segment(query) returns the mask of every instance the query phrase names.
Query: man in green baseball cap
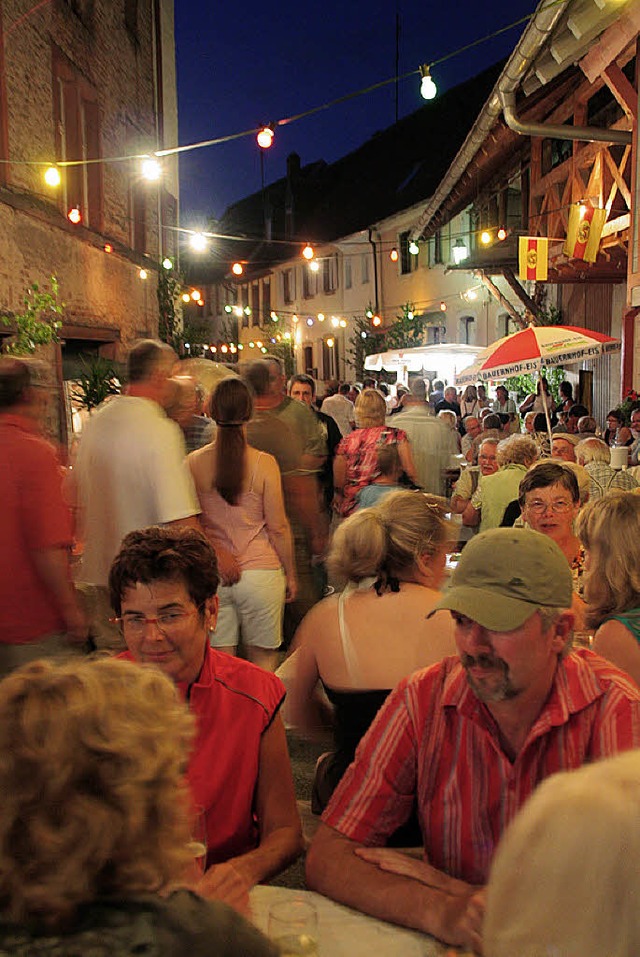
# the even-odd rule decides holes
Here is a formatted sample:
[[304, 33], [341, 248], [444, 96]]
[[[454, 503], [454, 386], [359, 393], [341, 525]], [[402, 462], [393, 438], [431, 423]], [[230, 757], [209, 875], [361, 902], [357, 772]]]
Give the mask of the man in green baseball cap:
[[[478, 535], [464, 550], [449, 587], [435, 608], [440, 615], [448, 610], [454, 618], [458, 654], [406, 678], [393, 690], [360, 744], [355, 759], [332, 798], [307, 855], [307, 884], [313, 889], [374, 916], [423, 931], [451, 944], [482, 952], [483, 889], [499, 837], [540, 781], [559, 770], [567, 770], [640, 745], [640, 691], [628, 676], [588, 650], [570, 651], [573, 622], [571, 572], [562, 551], [549, 537], [528, 529], [499, 528]], [[381, 846], [417, 807], [424, 843], [424, 861]]]

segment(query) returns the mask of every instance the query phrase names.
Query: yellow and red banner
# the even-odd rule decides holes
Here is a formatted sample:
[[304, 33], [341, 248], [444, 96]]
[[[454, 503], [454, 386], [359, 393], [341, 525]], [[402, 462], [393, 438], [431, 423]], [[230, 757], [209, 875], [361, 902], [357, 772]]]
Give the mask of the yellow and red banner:
[[595, 262], [598, 253], [602, 231], [607, 217], [607, 210], [598, 208], [588, 205], [578, 203], [570, 205], [566, 240], [562, 250], [568, 258], [580, 259], [587, 262]]
[[548, 276], [548, 239], [544, 237], [525, 237], [519, 237], [519, 276], [520, 280], [546, 281]]

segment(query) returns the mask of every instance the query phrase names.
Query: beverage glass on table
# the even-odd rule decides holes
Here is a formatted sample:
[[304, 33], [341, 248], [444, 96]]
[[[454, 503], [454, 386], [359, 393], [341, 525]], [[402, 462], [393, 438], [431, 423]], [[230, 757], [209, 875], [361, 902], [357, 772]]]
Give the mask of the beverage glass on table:
[[198, 806], [193, 809], [193, 817], [191, 829], [191, 838], [188, 845], [189, 850], [194, 860], [194, 865], [200, 877], [204, 873], [206, 865], [207, 845], [206, 824], [206, 820], [204, 808]]
[[315, 906], [302, 898], [290, 898], [276, 902], [269, 909], [268, 935], [278, 947], [281, 957], [317, 957], [318, 953], [317, 934], [317, 914]]

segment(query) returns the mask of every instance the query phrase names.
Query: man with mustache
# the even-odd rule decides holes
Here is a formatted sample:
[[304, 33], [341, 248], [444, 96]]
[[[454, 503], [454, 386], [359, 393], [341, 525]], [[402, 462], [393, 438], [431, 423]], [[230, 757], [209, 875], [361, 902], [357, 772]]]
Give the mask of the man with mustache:
[[[374, 916], [423, 931], [453, 945], [471, 947], [480, 953], [485, 884], [493, 854], [502, 832], [541, 780], [550, 775], [640, 745], [640, 691], [628, 676], [585, 648], [572, 653], [571, 571], [560, 549], [550, 538], [528, 529], [498, 528], [479, 535], [466, 546], [450, 585], [435, 609], [449, 609], [456, 623], [455, 636], [459, 654], [403, 680], [386, 700], [326, 810], [307, 857], [307, 884], [313, 889]], [[425, 847], [422, 861], [380, 846], [408, 818], [416, 804]]]

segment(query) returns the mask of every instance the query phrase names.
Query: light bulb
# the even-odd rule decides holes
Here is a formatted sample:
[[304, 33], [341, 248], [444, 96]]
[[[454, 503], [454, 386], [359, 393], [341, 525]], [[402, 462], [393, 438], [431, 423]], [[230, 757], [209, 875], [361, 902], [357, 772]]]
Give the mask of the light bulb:
[[330, 338], [327, 339], [326, 342], [328, 348], [333, 348], [334, 346], [334, 339], [330, 337]]
[[437, 87], [433, 79], [430, 74], [429, 66], [426, 64], [420, 67], [421, 79], [420, 94], [426, 100], [431, 100], [437, 95]]
[[149, 158], [144, 159], [142, 165], [142, 174], [145, 179], [149, 181], [155, 181], [159, 180], [162, 172], [161, 166], [157, 159]]
[[407, 318], [411, 321], [414, 317], [414, 313], [412, 310], [408, 310], [407, 314]]
[[235, 262], [232, 267], [232, 270], [233, 274], [238, 276], [242, 275], [243, 271], [243, 267], [241, 263], [239, 262]]
[[222, 353], [226, 353], [228, 352], [228, 348], [226, 344], [221, 346], [221, 351]]
[[318, 313], [317, 318], [319, 322], [324, 322], [325, 318], [325, 315], [322, 313]]
[[331, 321], [331, 323], [334, 328], [338, 328], [339, 326], [339, 318], [334, 316], [332, 316]]
[[397, 262], [399, 258], [398, 250], [394, 247], [390, 252], [389, 257], [392, 262]]
[[139, 278], [142, 280], [146, 280], [148, 277], [147, 269], [146, 271], [143, 267], [139, 271]]
[[314, 260], [309, 263], [309, 267], [312, 272], [316, 273], [318, 272], [320, 268], [320, 263], [315, 260]]
[[346, 320], [340, 318], [339, 325], [342, 328], [346, 328], [347, 325]]
[[67, 217], [71, 223], [75, 224], [79, 224], [82, 220], [82, 215], [80, 210], [76, 205], [68, 210]]
[[498, 229], [497, 236], [498, 240], [502, 241], [506, 238], [507, 234], [507, 232], [505, 228], [502, 227]]
[[304, 258], [310, 261], [314, 258], [314, 251], [312, 246], [308, 244], [302, 249], [302, 254]]
[[[224, 306], [224, 311], [228, 314], [230, 314], [232, 312], [232, 308], [234, 308], [229, 304], [228, 304]], [[188, 301], [188, 296], [186, 301]]]
[[191, 235], [189, 243], [193, 251], [198, 252], [202, 252], [206, 250], [208, 243], [206, 238], [203, 233], [197, 232]]
[[258, 145], [263, 149], [267, 149], [271, 147], [274, 139], [274, 131], [270, 126], [266, 125], [260, 129], [256, 137]]
[[201, 307], [204, 306], [204, 300], [201, 298], [197, 300], [197, 305]]
[[199, 290], [195, 289], [193, 289], [190, 295], [191, 295], [191, 299], [196, 302], [201, 298], [201, 294]]
[[243, 311], [246, 316], [250, 316], [252, 312], [251, 308], [249, 306], [245, 306]]
[[490, 232], [486, 230], [483, 230], [480, 236], [480, 240], [482, 244], [487, 245], [491, 242], [492, 237]]
[[189, 303], [191, 300], [189, 293], [184, 293], [182, 296], [182, 301], [185, 303]]
[[446, 303], [443, 301], [441, 301], [440, 304], [440, 310], [444, 312], [445, 310], [446, 312], [447, 307]]
[[310, 317], [308, 317], [306, 321], [308, 326], [313, 326], [314, 322], [314, 320]]
[[272, 311], [270, 314], [270, 319], [271, 317], [272, 321], [277, 322], [279, 318], [276, 312]]
[[372, 319], [372, 322], [373, 326], [378, 327], [381, 325], [382, 321], [380, 316], [376, 315], [374, 315]]
[[45, 183], [49, 186], [56, 187], [60, 185], [61, 179], [60, 172], [56, 166], [51, 166], [46, 169], [44, 176]]
[[103, 248], [104, 248], [105, 253], [109, 254], [113, 252], [113, 248], [112, 244], [106, 242]]
[[164, 269], [168, 270], [172, 269], [173, 265], [173, 263], [171, 259], [167, 257], [166, 256], [163, 260], [162, 265]]
[[243, 313], [243, 308], [239, 305], [237, 305], [233, 307], [233, 314], [238, 317], [242, 317]]
[[416, 256], [419, 254], [419, 247], [416, 241], [413, 240], [409, 243], [408, 250], [411, 255]]

